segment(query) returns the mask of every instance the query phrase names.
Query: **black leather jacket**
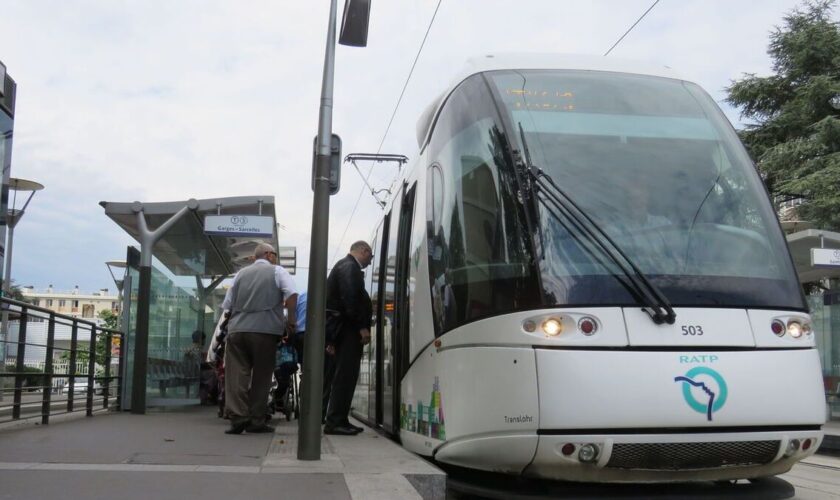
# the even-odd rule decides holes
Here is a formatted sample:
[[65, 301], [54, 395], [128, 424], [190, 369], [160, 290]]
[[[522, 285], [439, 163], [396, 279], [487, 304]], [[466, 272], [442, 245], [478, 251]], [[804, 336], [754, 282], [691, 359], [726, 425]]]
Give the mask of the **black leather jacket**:
[[327, 282], [326, 308], [331, 311], [336, 311], [341, 315], [342, 331], [350, 330], [357, 332], [362, 329], [370, 329], [372, 316], [372, 305], [369, 295], [365, 289], [363, 271], [354, 257], [349, 254], [336, 263], [329, 274]]

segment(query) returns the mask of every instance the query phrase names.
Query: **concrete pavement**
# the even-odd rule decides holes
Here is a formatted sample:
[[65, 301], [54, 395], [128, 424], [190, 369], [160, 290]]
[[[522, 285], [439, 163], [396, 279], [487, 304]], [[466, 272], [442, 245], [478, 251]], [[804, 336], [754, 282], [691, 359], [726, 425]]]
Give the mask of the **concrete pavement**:
[[439, 470], [369, 429], [358, 436], [323, 436], [321, 461], [300, 461], [296, 460], [297, 422], [279, 422], [276, 434], [225, 435], [226, 422], [216, 418], [214, 408], [181, 408], [168, 412], [152, 412], [146, 415], [104, 414], [48, 426], [22, 425], [0, 431], [0, 499], [55, 498], [115, 498], [126, 499], [255, 498], [417, 499], [444, 498], [445, 475]]
[[[445, 475], [436, 468], [369, 429], [357, 436], [323, 436], [321, 462], [296, 460], [297, 434], [296, 422], [279, 422], [276, 434], [228, 436], [223, 433], [226, 423], [215, 416], [215, 409], [194, 407], [152, 412], [144, 416], [124, 413], [101, 413], [91, 418], [77, 418], [42, 427], [31, 422], [0, 430], [0, 499], [101, 498], [127, 500], [155, 498], [184, 500], [189, 499], [281, 498], [286, 499], [416, 499], [445, 498]], [[840, 499], [840, 458], [818, 455], [796, 466], [781, 478], [796, 486], [796, 498], [807, 500]]]

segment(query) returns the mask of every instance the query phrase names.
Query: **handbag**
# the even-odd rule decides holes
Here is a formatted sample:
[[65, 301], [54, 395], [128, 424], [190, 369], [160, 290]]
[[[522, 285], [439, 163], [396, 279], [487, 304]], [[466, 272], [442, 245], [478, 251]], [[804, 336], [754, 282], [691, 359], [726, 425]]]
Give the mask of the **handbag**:
[[297, 364], [297, 355], [296, 351], [293, 346], [287, 343], [282, 343], [278, 348], [278, 352], [276, 362], [276, 366], [281, 366], [286, 363]]

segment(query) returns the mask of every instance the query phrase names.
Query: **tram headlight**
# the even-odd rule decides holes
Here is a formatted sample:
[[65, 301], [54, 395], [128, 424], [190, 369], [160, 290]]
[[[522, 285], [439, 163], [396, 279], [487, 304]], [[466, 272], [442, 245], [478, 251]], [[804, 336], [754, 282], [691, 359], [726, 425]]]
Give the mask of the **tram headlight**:
[[793, 320], [788, 322], [787, 326], [787, 330], [791, 337], [798, 339], [803, 335], [803, 328], [801, 323], [797, 321]]
[[553, 336], [559, 335], [562, 331], [563, 327], [561, 321], [555, 318], [548, 318], [542, 325], [543, 330], [546, 335]]
[[581, 446], [578, 453], [578, 457], [581, 462], [587, 463], [591, 463], [596, 461], [599, 454], [599, 450], [598, 446], [594, 444], [589, 443]]

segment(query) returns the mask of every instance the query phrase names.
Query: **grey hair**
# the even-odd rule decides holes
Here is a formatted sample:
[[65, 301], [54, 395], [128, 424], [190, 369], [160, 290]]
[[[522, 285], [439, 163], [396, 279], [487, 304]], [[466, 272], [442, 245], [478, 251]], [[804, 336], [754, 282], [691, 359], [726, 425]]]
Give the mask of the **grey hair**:
[[259, 243], [255, 248], [254, 253], [254, 257], [258, 259], [264, 258], [266, 254], [271, 253], [275, 253], [275, 249], [272, 245], [265, 243]]
[[360, 240], [353, 243], [350, 248], [350, 251], [353, 252], [365, 250], [372, 250], [369, 244], [362, 240]]

